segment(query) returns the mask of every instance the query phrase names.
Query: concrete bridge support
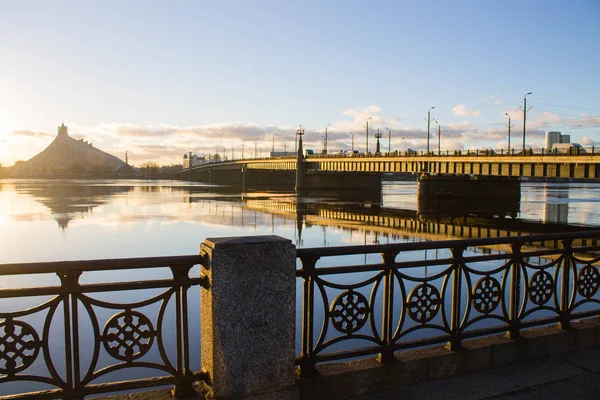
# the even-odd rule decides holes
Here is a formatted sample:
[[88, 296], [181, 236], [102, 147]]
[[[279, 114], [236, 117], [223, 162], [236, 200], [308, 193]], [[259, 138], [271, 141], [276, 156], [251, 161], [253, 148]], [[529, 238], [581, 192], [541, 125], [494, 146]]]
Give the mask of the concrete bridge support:
[[515, 218], [520, 210], [520, 199], [521, 195], [519, 178], [503, 177], [492, 177], [446, 176], [442, 175], [432, 176], [425, 175], [419, 178], [418, 194], [417, 199], [418, 214], [423, 216], [434, 215], [440, 216], [445, 215], [451, 216], [456, 215], [475, 215], [485, 217], [497, 216], [502, 217], [508, 216]]

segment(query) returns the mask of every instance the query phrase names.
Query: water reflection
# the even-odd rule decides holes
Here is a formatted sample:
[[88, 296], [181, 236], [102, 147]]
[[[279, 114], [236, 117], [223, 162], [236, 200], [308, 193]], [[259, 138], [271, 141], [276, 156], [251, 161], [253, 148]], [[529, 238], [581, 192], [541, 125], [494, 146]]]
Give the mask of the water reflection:
[[[315, 193], [300, 198], [293, 193], [263, 191], [240, 193], [230, 189], [188, 182], [119, 180], [111, 181], [69, 181], [5, 180], [0, 183], [0, 252], [3, 256], [1, 262], [15, 262], [192, 254], [197, 253], [199, 244], [207, 237], [275, 234], [291, 239], [298, 247], [310, 247], [437, 240], [452, 238], [480, 238], [584, 230], [597, 225], [600, 215], [600, 184], [523, 184], [519, 218], [504, 218], [501, 211], [478, 215], [471, 210], [457, 207], [447, 208], [442, 213], [428, 212], [418, 209], [416, 182], [389, 182], [383, 185], [383, 193], [345, 193], [341, 195]], [[28, 237], [27, 243], [19, 238]]]
[[[414, 182], [386, 183], [381, 194], [347, 194], [336, 196], [324, 193], [301, 197], [292, 193], [263, 191], [240, 193], [222, 188], [193, 183], [162, 181], [32, 181], [4, 181], [0, 183], [0, 263], [38, 261], [156, 256], [198, 253], [200, 242], [209, 237], [276, 234], [292, 240], [300, 247], [312, 247], [437, 240], [452, 238], [481, 238], [590, 229], [600, 220], [600, 184], [572, 185], [527, 184], [523, 186], [519, 218], [504, 218], [476, 215], [469, 210], [450, 208], [451, 213], [420, 213], [416, 199], [417, 188]], [[133, 280], [168, 277], [168, 271], [151, 271], [85, 273], [80, 280], [84, 283]], [[57, 285], [57, 276], [9, 276], [0, 279], [0, 288]], [[382, 262], [379, 254], [322, 258], [317, 265], [362, 265]], [[405, 271], [417, 282], [430, 282], [441, 291], [442, 283], [437, 277], [450, 263]], [[446, 248], [426, 251], [404, 252], [398, 255], [398, 261], [445, 259], [452, 256]], [[15, 299], [1, 302], [2, 310], [9, 310], [35, 305]], [[358, 276], [341, 275], [335, 277], [337, 283], [356, 282], [370, 278], [369, 273]], [[466, 254], [507, 251], [499, 246], [466, 250]], [[506, 262], [504, 258], [488, 265], [479, 265], [481, 271], [488, 271]], [[558, 218], [548, 218], [553, 212], [545, 204], [561, 206]], [[121, 302], [137, 300], [132, 294], [117, 293]], [[191, 311], [190, 321], [199, 324], [198, 307]], [[324, 313], [315, 313], [316, 326], [325, 323]], [[85, 335], [81, 342], [88, 349], [93, 336]], [[297, 319], [300, 327], [302, 301], [298, 301]], [[549, 260], [531, 259], [530, 264], [543, 265]], [[375, 309], [373, 317], [380, 323], [380, 313]], [[501, 272], [492, 276], [501, 281]], [[332, 291], [328, 295], [332, 300], [337, 294]], [[395, 310], [401, 309], [398, 296]], [[194, 304], [200, 305], [195, 291]], [[113, 292], [97, 296], [114, 296]], [[460, 301], [466, 301], [467, 290]], [[32, 321], [39, 328], [40, 321]], [[297, 343], [301, 343], [299, 329]], [[192, 354], [199, 354], [195, 346]], [[398, 323], [398, 314], [393, 322]]]
[[63, 230], [67, 228], [70, 221], [80, 215], [92, 212], [95, 207], [108, 203], [112, 196], [133, 190], [133, 186], [116, 186], [92, 185], [88, 182], [60, 182], [60, 184], [51, 181], [49, 182], [19, 183], [15, 184], [15, 191], [20, 194], [27, 195], [47, 207], [54, 216], [58, 224]]
[[544, 193], [545, 194], [544, 211], [544, 222], [555, 223], [567, 223], [569, 208], [568, 206], [569, 192], [563, 190], [559, 187], [555, 187], [549, 186]]

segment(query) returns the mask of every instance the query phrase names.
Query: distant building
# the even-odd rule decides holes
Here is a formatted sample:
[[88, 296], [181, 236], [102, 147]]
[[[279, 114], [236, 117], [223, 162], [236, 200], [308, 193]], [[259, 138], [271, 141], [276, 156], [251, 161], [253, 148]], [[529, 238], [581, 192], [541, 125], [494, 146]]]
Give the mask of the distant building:
[[184, 154], [183, 159], [183, 168], [189, 168], [191, 162], [191, 166], [194, 167], [206, 163], [206, 159], [205, 156], [203, 156], [193, 155], [192, 152], [187, 153], [189, 154]]
[[68, 135], [68, 128], [63, 124], [58, 129], [58, 133], [55, 139], [49, 144], [47, 148], [26, 162], [14, 166], [12, 176], [91, 176], [136, 176], [135, 170], [125, 162], [114, 156], [98, 149], [86, 141], [72, 138]]
[[545, 148], [548, 150], [552, 149], [554, 144], [559, 143], [570, 143], [570, 135], [568, 134], [562, 134], [561, 132], [555, 131], [548, 131], [550, 132], [546, 132], [546, 139]]

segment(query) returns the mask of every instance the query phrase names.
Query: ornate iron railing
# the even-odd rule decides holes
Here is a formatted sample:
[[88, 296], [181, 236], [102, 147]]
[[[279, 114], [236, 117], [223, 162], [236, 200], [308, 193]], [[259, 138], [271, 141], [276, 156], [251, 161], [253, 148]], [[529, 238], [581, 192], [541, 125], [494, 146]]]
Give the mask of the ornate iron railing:
[[[451, 349], [459, 349], [464, 339], [506, 332], [512, 338], [517, 338], [521, 329], [556, 323], [567, 329], [573, 319], [594, 316], [600, 312], [599, 285], [600, 231], [586, 233], [541, 235], [500, 238], [304, 249], [296, 250], [302, 266], [297, 273], [302, 285], [302, 334], [301, 353], [295, 360], [303, 377], [315, 376], [317, 363], [377, 354], [380, 362], [394, 362], [394, 351], [422, 346], [444, 343]], [[348, 256], [381, 254], [381, 262], [347, 265]], [[317, 266], [317, 261], [345, 257], [344, 265]], [[487, 248], [483, 255], [469, 249]], [[432, 251], [438, 251], [438, 257], [431, 258]], [[553, 249], [543, 247], [551, 242]]]
[[[297, 249], [297, 255], [302, 265], [297, 273], [302, 289], [301, 353], [296, 360], [302, 376], [315, 375], [317, 363], [378, 354], [381, 362], [393, 362], [395, 351], [447, 342], [450, 349], [459, 349], [465, 339], [505, 332], [515, 339], [523, 329], [557, 322], [567, 330], [572, 320], [597, 315], [600, 311], [599, 285], [600, 231], [501, 238], [307, 249]], [[11, 277], [58, 277], [59, 285], [0, 289], [0, 397], [11, 384], [17, 387], [10, 398], [80, 399], [88, 395], [174, 384], [177, 395], [191, 393], [193, 381], [208, 381], [208, 373], [194, 370], [192, 364], [200, 365], [199, 357], [191, 356], [189, 295], [191, 287], [209, 286], [204, 275], [189, 272], [198, 264], [208, 266], [204, 256], [174, 257], [0, 265], [0, 276], [6, 281]], [[49, 389], [32, 392], [26, 384], [45, 384]], [[365, 256], [364, 263], [351, 264], [348, 258]], [[327, 259], [342, 265], [316, 266]], [[167, 268], [171, 276], [160, 275], [158, 268]], [[381, 255], [381, 262], [370, 262], [377, 254]], [[128, 280], [133, 270], [136, 281]], [[99, 279], [89, 276], [104, 273]], [[133, 375], [141, 370], [146, 371], [143, 375]], [[105, 284], [106, 273], [112, 274]]]
[[[177, 395], [192, 390], [192, 382], [205, 379], [206, 374], [190, 369], [190, 343], [188, 317], [188, 292], [191, 287], [205, 284], [204, 276], [189, 277], [192, 267], [203, 262], [202, 256], [180, 256], [130, 259], [0, 265], [0, 277], [6, 280], [8, 275], [49, 280], [48, 274], [56, 274], [61, 281], [58, 286], [0, 289], [0, 387], [17, 386], [17, 394], [9, 398], [49, 398], [81, 399], [86, 395], [136, 389], [174, 384]], [[90, 272], [111, 272], [110, 283], [79, 283]], [[172, 276], [163, 279], [158, 271], [158, 267], [168, 267]], [[125, 281], [123, 274], [136, 269], [135, 281]], [[35, 383], [46, 385], [47, 389], [26, 393]], [[143, 279], [149, 275], [157, 279]], [[145, 371], [140, 377], [137, 371]], [[0, 397], [8, 393], [1, 391]], [[199, 299], [194, 303], [199, 307]]]

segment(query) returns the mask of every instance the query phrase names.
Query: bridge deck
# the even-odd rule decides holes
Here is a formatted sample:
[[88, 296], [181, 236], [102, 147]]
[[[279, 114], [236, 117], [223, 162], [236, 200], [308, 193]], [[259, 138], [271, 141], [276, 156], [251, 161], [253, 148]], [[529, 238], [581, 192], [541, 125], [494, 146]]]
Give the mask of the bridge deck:
[[[521, 155], [495, 154], [481, 155], [477, 154], [457, 155], [399, 155], [394, 152], [375, 155], [365, 156], [327, 155], [313, 155], [306, 158], [307, 171], [368, 172], [393, 173], [433, 173], [467, 175], [507, 176], [518, 177], [557, 178], [600, 179], [600, 154], [565, 155], [543, 154]], [[273, 157], [275, 158], [247, 159], [203, 164], [192, 168], [193, 173], [215, 171], [243, 171], [296, 170], [296, 157]], [[178, 173], [183, 176], [191, 171], [185, 169]]]
[[[435, 156], [415, 155], [400, 155], [391, 153], [370, 156], [314, 155], [306, 158], [307, 171], [368, 172], [393, 173], [434, 173], [468, 175], [554, 178], [600, 179], [600, 154], [587, 154], [574, 156], [546, 154], [520, 155], [480, 155], [476, 154], [462, 155], [439, 155]], [[192, 168], [192, 172], [223, 171], [296, 170], [296, 157], [279, 157], [277, 158], [249, 159], [204, 164]], [[186, 169], [179, 173], [183, 176], [190, 171]]]

